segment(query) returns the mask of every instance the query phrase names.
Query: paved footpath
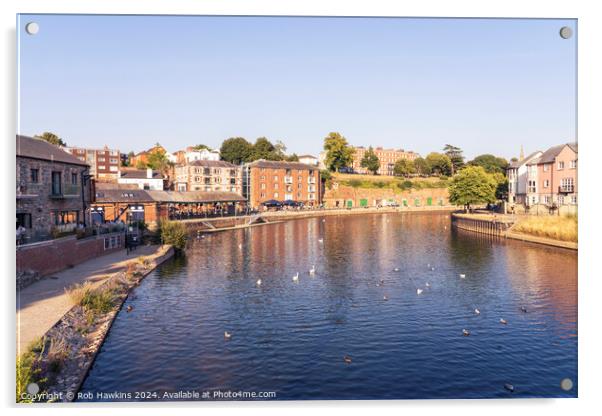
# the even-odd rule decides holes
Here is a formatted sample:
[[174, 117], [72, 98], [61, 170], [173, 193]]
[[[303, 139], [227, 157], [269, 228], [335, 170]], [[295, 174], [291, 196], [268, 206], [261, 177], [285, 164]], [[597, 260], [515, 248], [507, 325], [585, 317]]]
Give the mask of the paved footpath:
[[66, 313], [75, 305], [65, 291], [66, 287], [88, 281], [93, 283], [93, 287], [100, 285], [113, 274], [124, 269], [128, 263], [140, 256], [156, 255], [161, 253], [161, 245], [151, 245], [149, 246], [140, 246], [128, 255], [124, 250], [95, 258], [65, 270], [50, 275], [17, 292], [17, 354], [21, 353], [32, 341], [42, 336]]

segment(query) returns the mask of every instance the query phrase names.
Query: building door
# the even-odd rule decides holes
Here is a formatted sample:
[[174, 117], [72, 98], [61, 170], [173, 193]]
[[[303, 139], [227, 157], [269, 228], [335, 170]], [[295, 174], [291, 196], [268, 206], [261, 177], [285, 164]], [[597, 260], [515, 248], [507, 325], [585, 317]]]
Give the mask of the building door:
[[51, 189], [52, 195], [61, 195], [62, 193], [62, 189], [61, 172], [52, 172], [51, 181], [52, 181], [52, 185]]

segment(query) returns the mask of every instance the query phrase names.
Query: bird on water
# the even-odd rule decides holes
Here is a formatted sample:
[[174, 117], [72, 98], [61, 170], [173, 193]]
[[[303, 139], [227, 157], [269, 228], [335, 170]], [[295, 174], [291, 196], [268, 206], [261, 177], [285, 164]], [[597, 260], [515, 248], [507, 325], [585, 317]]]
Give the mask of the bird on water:
[[227, 341], [228, 340], [232, 337], [232, 334], [227, 331], [225, 331], [224, 333], [224, 337]]
[[297, 282], [299, 279], [299, 273], [297, 272], [292, 278], [293, 281]]
[[343, 359], [346, 364], [348, 364], [352, 363], [352, 360], [350, 356], [346, 355], [343, 358]]
[[462, 330], [463, 336], [469, 336], [470, 334], [470, 332], [466, 329], [464, 329]]

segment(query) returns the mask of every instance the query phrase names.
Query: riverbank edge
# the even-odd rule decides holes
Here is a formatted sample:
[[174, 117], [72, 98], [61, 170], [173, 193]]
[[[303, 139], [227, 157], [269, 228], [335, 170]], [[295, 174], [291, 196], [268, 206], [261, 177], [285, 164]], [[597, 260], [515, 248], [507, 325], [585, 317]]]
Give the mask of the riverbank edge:
[[48, 400], [52, 402], [72, 402], [76, 397], [93, 364], [116, 317], [129, 297], [132, 290], [139, 285], [146, 276], [155, 270], [160, 265], [174, 256], [176, 250], [170, 245], [163, 245], [157, 253], [143, 257], [148, 261], [148, 266], [141, 266], [135, 270], [139, 273], [134, 279], [128, 279], [127, 272], [123, 270], [113, 273], [98, 289], [112, 285], [118, 278], [128, 283], [123, 293], [119, 293], [111, 310], [103, 315], [96, 317], [91, 330], [84, 335], [77, 330], [80, 323], [86, 319], [84, 309], [78, 305], [74, 305], [43, 337], [48, 343], [55, 339], [60, 340], [69, 340], [66, 345], [69, 355], [64, 360], [66, 364], [61, 369], [55, 378], [55, 383], [50, 385], [47, 389], [49, 396], [56, 397], [62, 392], [61, 398]]
[[[500, 232], [499, 236], [505, 238], [534, 243], [544, 245], [578, 251], [578, 243], [558, 240], [535, 236], [527, 234], [515, 232], [511, 228]], [[470, 216], [470, 214], [458, 213], [452, 213], [452, 219], [474, 220], [490, 222], [494, 224], [497, 220], [480, 217], [476, 218]], [[477, 233], [481, 233], [478, 230], [461, 228], [467, 231]]]

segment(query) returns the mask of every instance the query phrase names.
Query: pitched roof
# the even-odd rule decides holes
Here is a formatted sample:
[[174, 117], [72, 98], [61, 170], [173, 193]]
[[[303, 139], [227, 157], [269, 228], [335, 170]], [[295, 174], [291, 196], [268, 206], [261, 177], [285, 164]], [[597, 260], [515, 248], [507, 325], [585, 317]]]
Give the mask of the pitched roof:
[[40, 138], [34, 138], [17, 134], [16, 139], [16, 156], [21, 157], [37, 159], [76, 165], [83, 166], [88, 166], [88, 164], [64, 150], [60, 147], [52, 144]]
[[190, 162], [189, 165], [193, 166], [214, 167], [218, 167], [235, 168], [238, 166], [229, 162], [220, 160], [217, 161], [213, 160], [197, 160]]
[[554, 146], [545, 151], [540, 158], [539, 163], [549, 163], [554, 162], [555, 158], [558, 156], [565, 146], [569, 146], [573, 151], [577, 152], [577, 143], [565, 143], [560, 145]]
[[129, 202], [134, 203], [155, 202], [153, 198], [144, 190], [136, 189], [118, 189], [115, 188], [111, 189], [96, 189], [96, 202], [105, 202], [109, 203], [118, 202]]
[[121, 169], [121, 178], [130, 179], [164, 179], [160, 171], [153, 170], [152, 174], [152, 178], [147, 178], [147, 169]]
[[526, 157], [521, 160], [518, 160], [514, 162], [510, 162], [508, 168], [517, 168], [523, 165], [528, 163], [532, 163], [532, 159], [538, 154], [542, 152], [540, 151], [535, 151]]
[[276, 169], [288, 169], [309, 170], [313, 170], [317, 169], [316, 166], [305, 164], [300, 162], [278, 161], [270, 161], [262, 159], [246, 164], [246, 166], [263, 168]]
[[158, 202], [187, 203], [197, 203], [220, 202], [242, 202], [247, 200], [239, 194], [232, 192], [208, 191], [190, 191], [186, 192], [172, 191], [164, 191], [151, 190], [146, 191], [152, 199]]
[[299, 159], [304, 158], [311, 158], [316, 159], [318, 158], [312, 155], [308, 155], [308, 154], [306, 155], [299, 155], [298, 157]]

